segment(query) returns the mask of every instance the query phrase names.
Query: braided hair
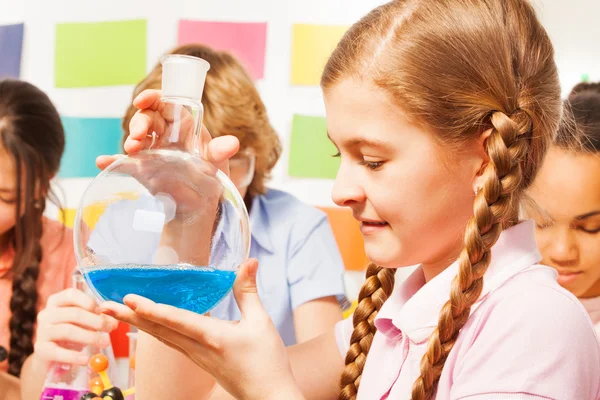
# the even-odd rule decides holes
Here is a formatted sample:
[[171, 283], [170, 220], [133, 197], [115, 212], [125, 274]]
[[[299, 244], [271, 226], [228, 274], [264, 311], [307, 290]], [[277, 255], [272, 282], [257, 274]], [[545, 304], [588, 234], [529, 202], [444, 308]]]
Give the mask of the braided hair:
[[[427, 349], [420, 363], [420, 374], [412, 389], [412, 400], [433, 399], [445, 362], [470, 314], [471, 307], [479, 298], [483, 285], [483, 278], [491, 259], [491, 250], [503, 229], [517, 224], [519, 205], [535, 176], [549, 145], [555, 137], [562, 111], [559, 80], [551, 42], [527, 0], [394, 0], [373, 10], [348, 30], [332, 54], [323, 72], [321, 86], [325, 92], [345, 79], [357, 79], [370, 82], [387, 94], [410, 120], [433, 133], [445, 149], [460, 154], [460, 148], [488, 133], [484, 146], [489, 161], [482, 171], [483, 185], [474, 197], [473, 215], [465, 224], [462, 252], [458, 258], [458, 273], [452, 282], [448, 301], [441, 309], [437, 327], [430, 337]], [[352, 400], [356, 398], [365, 361], [375, 333], [374, 318], [393, 288], [393, 271], [370, 265], [353, 320], [354, 328], [342, 378], [340, 400]]]
[[13, 158], [16, 173], [15, 180], [15, 226], [7, 233], [10, 246], [14, 247], [15, 255], [12, 267], [5, 279], [12, 279], [12, 295], [10, 302], [11, 318], [9, 323], [10, 335], [10, 349], [8, 355], [9, 373], [18, 377], [25, 359], [33, 352], [33, 340], [38, 298], [37, 283], [40, 264], [43, 256], [40, 242], [43, 230], [43, 216], [46, 197], [58, 203], [50, 188], [50, 181], [58, 170], [65, 143], [64, 133], [59, 114], [45, 93], [29, 83], [16, 80], [1, 80], [0, 85], [0, 147]]

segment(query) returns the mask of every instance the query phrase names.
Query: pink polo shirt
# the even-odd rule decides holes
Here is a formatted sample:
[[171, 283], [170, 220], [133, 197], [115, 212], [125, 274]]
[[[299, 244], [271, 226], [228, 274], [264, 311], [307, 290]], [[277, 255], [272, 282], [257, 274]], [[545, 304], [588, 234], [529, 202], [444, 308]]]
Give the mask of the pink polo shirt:
[[596, 297], [594, 298], [581, 298], [580, 300], [583, 305], [587, 311], [595, 327], [598, 336], [600, 337], [600, 297]]
[[[58, 222], [44, 218], [43, 233], [41, 240], [42, 257], [37, 285], [38, 293], [37, 310], [41, 311], [45, 307], [47, 299], [53, 294], [72, 286], [71, 279], [72, 274], [77, 265], [74, 254], [72, 231]], [[12, 314], [10, 310], [10, 303], [12, 295], [12, 279], [6, 276], [0, 279], [0, 345], [8, 349], [9, 347], [10, 333], [9, 324]], [[10, 250], [0, 256], [0, 276], [5, 276], [12, 266], [14, 251]], [[9, 368], [6, 360], [0, 363], [0, 372], [4, 372]]]
[[[536, 247], [533, 221], [526, 221], [503, 232], [492, 250], [492, 262], [485, 275], [482, 295], [471, 310], [471, 314], [448, 357], [437, 388], [437, 399], [533, 399], [600, 400], [600, 347], [588, 315], [576, 297], [558, 285], [555, 269], [535, 264], [542, 259]], [[428, 339], [437, 325], [439, 311], [448, 298], [451, 281], [456, 274], [458, 266], [455, 262], [426, 285], [422, 269], [418, 267], [406, 281], [398, 285], [375, 319], [378, 328], [362, 376], [357, 399], [410, 399], [411, 389], [419, 374], [419, 363], [426, 349]], [[344, 356], [349, 347], [352, 323], [350, 318], [337, 324], [336, 335], [339, 348]]]

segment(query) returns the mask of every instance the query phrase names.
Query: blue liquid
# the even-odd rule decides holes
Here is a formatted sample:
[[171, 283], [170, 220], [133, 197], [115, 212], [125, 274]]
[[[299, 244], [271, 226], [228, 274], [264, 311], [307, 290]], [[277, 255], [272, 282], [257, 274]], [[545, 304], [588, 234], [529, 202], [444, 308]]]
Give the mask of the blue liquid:
[[206, 268], [182, 265], [174, 265], [162, 266], [116, 265], [118, 266], [86, 268], [82, 270], [84, 277], [102, 299], [123, 303], [123, 298], [128, 294], [136, 294], [148, 298], [157, 303], [167, 304], [201, 314], [208, 312], [227, 295], [232, 288], [235, 278], [235, 271], [222, 271]]

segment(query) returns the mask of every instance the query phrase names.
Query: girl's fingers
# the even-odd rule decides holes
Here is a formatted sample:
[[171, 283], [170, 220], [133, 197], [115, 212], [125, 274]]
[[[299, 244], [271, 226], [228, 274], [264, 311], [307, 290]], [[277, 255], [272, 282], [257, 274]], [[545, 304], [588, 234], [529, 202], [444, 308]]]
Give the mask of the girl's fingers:
[[150, 147], [153, 139], [151, 134], [155, 133], [159, 136], [165, 132], [167, 123], [164, 119], [158, 112], [150, 110], [139, 110], [133, 117], [130, 122], [129, 129], [129, 135], [124, 144], [125, 151], [129, 153], [137, 152]]
[[111, 155], [113, 156], [106, 155], [98, 156], [96, 159], [96, 165], [100, 170], [104, 170], [105, 169], [118, 159], [124, 157], [126, 157], [125, 156], [121, 154], [116, 154], [118, 155]]
[[160, 90], [148, 89], [143, 91], [133, 100], [133, 104], [136, 108], [141, 109], [148, 109], [156, 111], [159, 111], [163, 104], [161, 100], [162, 94]]
[[81, 328], [97, 331], [109, 332], [117, 328], [117, 321], [105, 315], [96, 314], [77, 307], [63, 307], [59, 309], [52, 309], [55, 311], [49, 314], [45, 321], [45, 325], [74, 324]]
[[255, 259], [249, 259], [241, 265], [234, 284], [233, 293], [241, 313], [242, 319], [246, 319], [253, 323], [258, 324], [265, 320], [268, 316], [266, 311], [263, 306], [258, 295], [257, 283], [256, 279], [258, 266], [258, 261]]
[[50, 296], [47, 301], [47, 308], [54, 307], [62, 307], [73, 306], [78, 307], [91, 312], [94, 312], [97, 306], [94, 300], [84, 293], [83, 292], [73, 288], [69, 288]]
[[125, 304], [138, 315], [143, 318], [156, 324], [160, 327], [168, 327], [189, 337], [203, 346], [213, 346], [216, 337], [223, 327], [223, 322], [216, 319], [204, 316], [182, 309], [163, 304], [158, 304], [144, 297], [133, 295], [127, 295], [124, 299]]
[[77, 351], [64, 348], [53, 342], [44, 342], [35, 345], [35, 355], [46, 362], [54, 362], [66, 364], [85, 365], [87, 364], [89, 360], [88, 356]]
[[201, 146], [200, 151], [203, 157], [207, 157], [207, 149], [209, 144], [213, 139], [211, 134], [208, 130], [204, 124], [202, 124], [201, 128], [200, 141], [199, 145]]
[[222, 136], [211, 140], [206, 146], [204, 154], [204, 157], [222, 171], [228, 175], [229, 175], [229, 159], [235, 155], [239, 149], [239, 140], [233, 136]]
[[62, 324], [57, 324], [48, 329], [43, 335], [43, 340], [50, 342], [66, 342], [70, 343], [95, 346], [102, 348], [107, 347], [110, 343], [110, 339], [105, 333], [88, 330], [73, 324], [66, 323]]
[[123, 322], [136, 327], [141, 330], [147, 333], [166, 345], [173, 348], [178, 351], [185, 353], [189, 353], [198, 346], [197, 342], [176, 329], [175, 327], [165, 326], [153, 321], [146, 319], [128, 307], [114, 302], [109, 301], [100, 305], [100, 311]]
[[173, 122], [175, 113], [181, 108], [173, 107], [173, 103], [164, 103], [162, 100], [162, 92], [159, 90], [147, 89], [140, 93], [133, 101], [133, 105], [140, 110], [147, 110], [157, 112], [165, 121]]
[[132, 139], [129, 136], [124, 143], [123, 147], [124, 151], [128, 154], [132, 154], [137, 153], [149, 147], [152, 143], [150, 138], [146, 138], [139, 140]]

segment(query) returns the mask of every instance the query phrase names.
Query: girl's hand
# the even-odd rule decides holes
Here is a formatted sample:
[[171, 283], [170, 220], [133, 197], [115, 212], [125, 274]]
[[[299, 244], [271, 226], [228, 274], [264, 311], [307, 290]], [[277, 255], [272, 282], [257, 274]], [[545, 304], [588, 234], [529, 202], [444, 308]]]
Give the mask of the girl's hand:
[[[165, 127], [172, 119], [172, 110], [161, 101], [161, 92], [157, 90], [145, 90], [134, 99], [133, 103], [139, 110], [133, 117], [130, 123], [130, 134], [124, 145], [124, 150], [129, 154], [134, 154], [151, 147], [152, 143], [156, 142], [153, 148], [161, 148], [161, 135], [165, 135]], [[203, 125], [200, 139], [199, 148], [201, 156], [213, 164], [228, 175], [228, 160], [239, 150], [239, 140], [233, 136], [224, 136], [213, 139], [207, 129]], [[95, 162], [102, 171], [120, 156], [115, 156], [99, 156]], [[189, 135], [189, 129], [181, 128], [184, 133]], [[156, 134], [156, 139], [152, 138], [153, 133]]]
[[223, 388], [236, 398], [245, 399], [303, 399], [293, 376], [285, 347], [276, 329], [262, 305], [258, 296], [256, 282], [257, 260], [249, 260], [240, 267], [233, 291], [241, 313], [241, 320], [233, 322], [220, 320], [162, 304], [157, 304], [147, 299], [133, 295], [126, 296], [124, 300], [126, 306], [111, 302], [101, 304], [101, 311], [129, 324], [133, 325], [153, 336], [160, 341], [185, 355], [214, 377]]
[[46, 308], [39, 313], [37, 319], [36, 339], [32, 361], [36, 362], [38, 367], [46, 369], [54, 362], [68, 364], [86, 365], [89, 360], [81, 351], [87, 344], [101, 348], [107, 347], [110, 343], [109, 335], [105, 334], [117, 328], [117, 321], [110, 317], [96, 312], [97, 304], [89, 297], [81, 291], [74, 289], [66, 289], [50, 297], [47, 302]]
[[[113, 172], [132, 176], [153, 195], [162, 194], [164, 198], [172, 200], [176, 205], [174, 219], [168, 226], [168, 234], [164, 237], [195, 237], [189, 232], [205, 232], [204, 236], [197, 236], [192, 244], [176, 243], [162, 243], [163, 246], [173, 247], [181, 258], [200, 263], [208, 261], [205, 256], [195, 256], [189, 259], [191, 246], [199, 249], [198, 254], [205, 255], [210, 249], [211, 232], [219, 215], [218, 203], [223, 198], [223, 189], [216, 175], [219, 169], [228, 175], [228, 160], [239, 150], [239, 141], [233, 135], [212, 139], [210, 133], [203, 126], [199, 141], [194, 141], [196, 125], [189, 109], [175, 107], [171, 104], [162, 102], [160, 90], [145, 90], [134, 100], [134, 104], [139, 110], [130, 121], [130, 134], [124, 145], [124, 149], [132, 155], [146, 149], [170, 148], [171, 144], [169, 140], [170, 136], [177, 136], [178, 142], [191, 150], [194, 145], [202, 157], [209, 162], [197, 162], [197, 159], [182, 159], [167, 155], [147, 154], [129, 163], [120, 164]], [[99, 156], [96, 161], [100, 170], [108, 167], [119, 156]], [[180, 114], [179, 123], [172, 123], [175, 112]]]

